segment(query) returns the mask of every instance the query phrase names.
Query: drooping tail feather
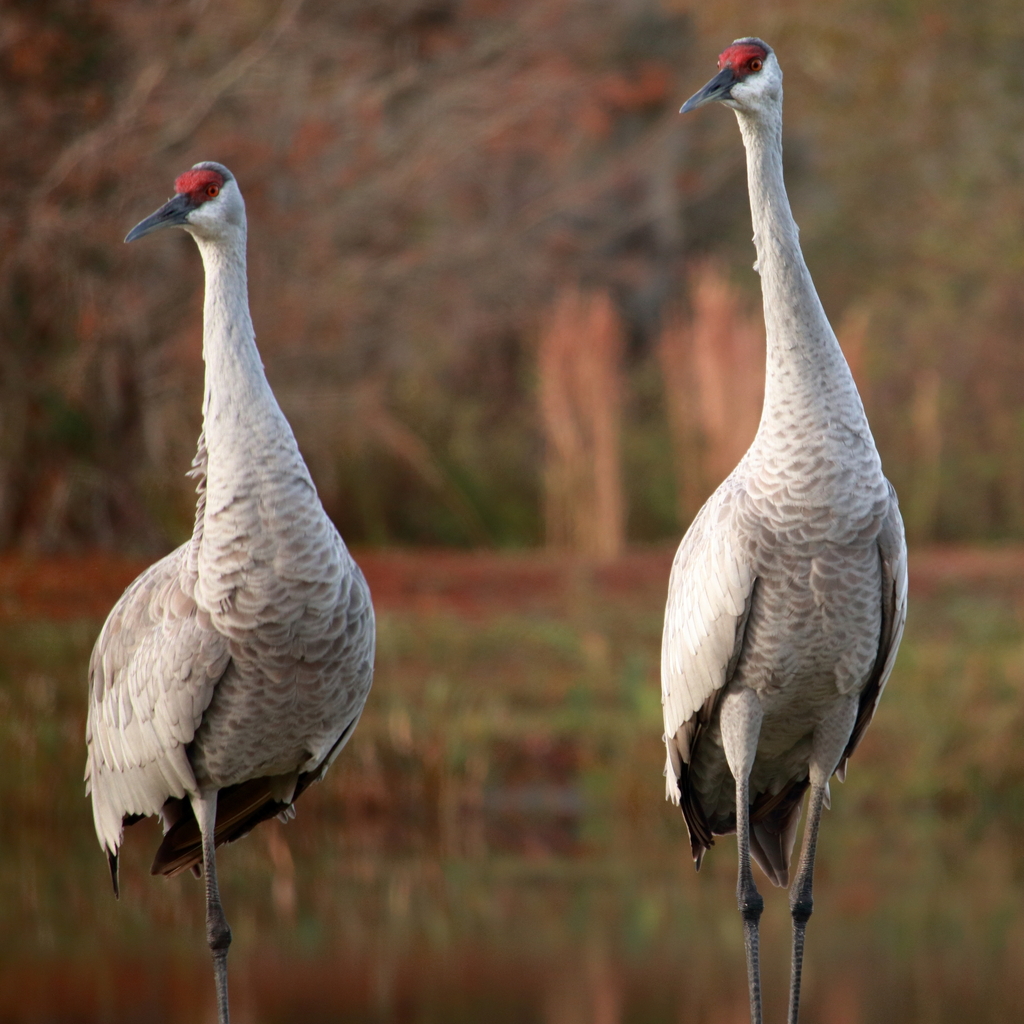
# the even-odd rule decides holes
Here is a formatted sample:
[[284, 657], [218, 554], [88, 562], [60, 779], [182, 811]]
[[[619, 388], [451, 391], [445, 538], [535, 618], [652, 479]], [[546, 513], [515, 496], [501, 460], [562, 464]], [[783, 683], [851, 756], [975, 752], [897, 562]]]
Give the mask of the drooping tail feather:
[[[274, 816], [294, 817], [294, 803], [312, 782], [320, 781], [350, 737], [361, 715], [361, 708], [343, 731], [322, 761], [313, 769], [295, 776], [267, 776], [248, 780], [218, 791], [215, 833], [215, 847], [240, 839], [249, 833], [257, 824]], [[173, 821], [154, 857], [151, 873], [171, 877], [186, 869], [199, 870], [202, 862], [202, 840], [190, 800], [177, 801], [172, 813], [164, 818]], [[287, 778], [285, 791], [281, 788]]]
[[695, 868], [699, 872], [705, 851], [714, 845], [713, 833], [703, 808], [688, 778], [689, 766], [684, 763], [680, 765], [679, 783], [680, 805], [687, 826]]
[[752, 805], [750, 815], [751, 826], [750, 841], [751, 856], [774, 885], [785, 888], [789, 882], [789, 869], [797, 831], [802, 811], [803, 798], [810, 781], [806, 778], [792, 782], [789, 787], [773, 795], [765, 793], [759, 794]]
[[[245, 836], [258, 824], [287, 810], [292, 804], [275, 799], [272, 794], [273, 778], [260, 777], [221, 790], [218, 795], [215, 835], [215, 846], [233, 842]], [[154, 858], [150, 873], [171, 876], [202, 864], [202, 842], [199, 828], [189, 800], [181, 800], [180, 816], [166, 834]], [[320, 773], [314, 771], [300, 775], [292, 798], [293, 802]]]
[[107, 856], [115, 899], [119, 899], [118, 859], [118, 854], [107, 849]]
[[[793, 782], [777, 794], [759, 793], [750, 809], [750, 845], [752, 857], [773, 884], [780, 887], [788, 886], [791, 859], [802, 811], [803, 797], [809, 785], [809, 778]], [[688, 777], [689, 765], [682, 763], [678, 777], [680, 804], [688, 829], [695, 866], [699, 870], [705, 853], [714, 843], [713, 835], [730, 834], [735, 831], [735, 815], [730, 816], [730, 823], [724, 829], [720, 823], [712, 826]]]

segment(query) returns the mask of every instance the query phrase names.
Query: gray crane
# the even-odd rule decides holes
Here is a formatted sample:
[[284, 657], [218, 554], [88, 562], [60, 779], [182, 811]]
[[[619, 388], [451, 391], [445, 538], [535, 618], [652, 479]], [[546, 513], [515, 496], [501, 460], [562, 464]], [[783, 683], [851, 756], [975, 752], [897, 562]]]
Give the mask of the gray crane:
[[245, 206], [234, 176], [221, 164], [204, 161], [177, 178], [174, 197], [130, 231], [127, 242], [167, 227], [182, 227], [196, 239], [205, 267], [203, 428], [191, 474], [198, 480], [195, 524], [192, 538], [137, 577], [114, 606], [94, 647], [90, 663], [86, 782], [99, 843], [107, 853], [115, 895], [118, 891], [118, 855], [125, 825], [149, 815], [160, 815], [165, 833], [151, 871], [170, 876], [188, 867], [205, 876], [207, 940], [213, 955], [220, 1024], [229, 1021], [226, 957], [231, 936], [218, 892], [215, 847], [239, 839], [265, 818], [293, 816], [295, 800], [311, 782], [320, 780], [354, 731], [371, 685], [375, 642], [374, 612], [366, 581], [323, 508], [290, 427], [264, 375], [248, 307]]
[[682, 106], [683, 113], [717, 100], [735, 110], [746, 151], [749, 193], [767, 336], [765, 403], [756, 437], [741, 461], [701, 509], [681, 542], [671, 570], [663, 636], [662, 693], [665, 726], [667, 796], [683, 810], [697, 869], [714, 836], [736, 832], [739, 862], [737, 896], [743, 922], [752, 1022], [762, 1024], [757, 925], [764, 905], [751, 873], [751, 856], [776, 886], [786, 886], [805, 790], [811, 790], [801, 855], [790, 898], [794, 940], [788, 1022], [797, 1023], [806, 924], [811, 914], [813, 862], [822, 807], [829, 805], [829, 778], [844, 777], [848, 760], [865, 732], [894, 663], [906, 616], [907, 576], [904, 532], [895, 492], [885, 478], [859, 394], [806, 267], [784, 185], [782, 162], [782, 72], [773, 50], [758, 38], [736, 40], [719, 56], [719, 73]]

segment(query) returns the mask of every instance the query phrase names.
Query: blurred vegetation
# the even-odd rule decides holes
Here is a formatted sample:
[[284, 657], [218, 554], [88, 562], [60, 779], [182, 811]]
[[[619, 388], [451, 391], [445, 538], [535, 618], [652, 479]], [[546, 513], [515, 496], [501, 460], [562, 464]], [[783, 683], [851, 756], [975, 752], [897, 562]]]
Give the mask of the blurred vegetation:
[[[543, 614], [511, 601], [503, 610], [383, 610], [375, 687], [359, 730], [323, 784], [310, 788], [287, 827], [271, 821], [220, 854], [221, 881], [232, 930], [232, 994], [240, 1019], [367, 1022], [511, 1020], [553, 1024], [644, 1024], [668, 1020], [707, 1024], [746, 1019], [741, 923], [735, 909], [735, 843], [722, 837], [695, 875], [680, 815], [663, 800], [661, 721], [656, 682], [663, 577], [617, 584], [581, 564], [563, 591], [548, 593]], [[921, 572], [900, 660], [875, 719], [823, 824], [806, 976], [808, 1016], [825, 1024], [954, 1024], [968, 1017], [994, 1022], [1018, 1019], [1017, 980], [1024, 968], [1024, 765], [1024, 593], [1011, 573], [983, 579]], [[204, 941], [202, 888], [189, 874], [169, 881], [147, 875], [159, 830], [151, 820], [126, 832], [120, 902], [114, 901], [82, 791], [85, 665], [98, 622], [0, 621], [0, 819], [7, 825], [0, 855], [0, 901], [6, 918], [0, 941], [0, 1020], [188, 1021], [208, 1017], [213, 989]], [[788, 977], [789, 917], [785, 894], [765, 885], [763, 961], [768, 1013], [782, 1015]], [[492, 571], [497, 590], [514, 578]]]
[[562, 287], [609, 292], [625, 332], [621, 452], [629, 540], [677, 536], [692, 511], [692, 483], [675, 487], [694, 450], [674, 451], [656, 349], [662, 322], [689, 306], [693, 261], [715, 256], [753, 313], [758, 303], [741, 146], [731, 114], [719, 109], [680, 119], [677, 106], [713, 73], [715, 55], [734, 36], [759, 33], [776, 47], [786, 73], [787, 177], [811, 270], [840, 336], [855, 335], [858, 375], [884, 459], [915, 539], [1024, 537], [1024, 347], [1019, 344], [1024, 246], [1024, 77], [1020, 69], [1024, 9], [1011, 1], [911, 0], [904, 2], [783, 0], [757, 11], [730, 0], [432, 0], [232, 0], [149, 4], [103, 0], [1, 0], [0, 16], [0, 183], [0, 546], [162, 548], [189, 532], [193, 495], [184, 474], [199, 430], [201, 270], [193, 245], [180, 234], [122, 247], [124, 232], [168, 195], [175, 175], [198, 159], [221, 159], [237, 173], [249, 206], [252, 306], [268, 373], [303, 447], [329, 511], [352, 541], [527, 545], [543, 538], [543, 446], [535, 367], [538, 331]]

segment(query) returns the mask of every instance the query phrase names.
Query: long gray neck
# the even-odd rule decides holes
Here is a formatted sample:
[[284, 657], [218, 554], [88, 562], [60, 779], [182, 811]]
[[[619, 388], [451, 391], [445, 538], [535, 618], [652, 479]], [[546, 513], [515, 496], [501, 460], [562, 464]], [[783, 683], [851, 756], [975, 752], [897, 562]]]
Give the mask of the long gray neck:
[[767, 354], [765, 402], [758, 439], [768, 430], [793, 429], [834, 433], [837, 426], [870, 436], [864, 411], [850, 371], [826, 316], [803, 257], [799, 241], [799, 231], [792, 214], [783, 179], [781, 95], [778, 104], [756, 114], [736, 111], [746, 151], [750, 203], [762, 288], [767, 339]]
[[277, 406], [267, 382], [255, 341], [255, 335], [249, 310], [245, 248], [246, 238], [244, 228], [224, 239], [196, 239], [203, 260], [206, 277], [204, 316], [203, 356], [206, 367], [203, 413], [207, 435], [221, 427], [234, 430], [240, 418], [262, 410], [268, 400]]
[[312, 491], [312, 484], [289, 425], [267, 381], [257, 347], [248, 304], [244, 227], [225, 238], [213, 240], [196, 237], [206, 272], [203, 355], [206, 366], [203, 421], [207, 459], [207, 511], [228, 507], [243, 494], [255, 494], [282, 479], [301, 479]]

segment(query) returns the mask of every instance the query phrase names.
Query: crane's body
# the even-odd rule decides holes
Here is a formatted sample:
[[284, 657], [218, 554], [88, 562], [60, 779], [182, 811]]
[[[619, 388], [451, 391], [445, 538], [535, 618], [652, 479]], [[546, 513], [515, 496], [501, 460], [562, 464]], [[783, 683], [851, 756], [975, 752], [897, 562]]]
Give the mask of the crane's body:
[[[668, 795], [684, 808], [698, 861], [715, 836], [736, 830], [735, 784], [722, 747], [721, 697], [744, 690], [756, 692], [763, 717], [751, 770], [752, 853], [774, 884], [786, 885], [800, 803], [808, 784], [808, 767], [814, 730], [839, 716], [843, 719], [841, 756], [851, 736], [877, 658], [882, 625], [883, 566], [878, 541], [891, 509], [888, 487], [855, 495], [865, 499], [860, 515], [840, 523], [822, 515], [821, 530], [797, 529], [765, 512], [780, 506], [752, 498], [741, 466], [705, 506], [677, 554], [671, 579], [665, 636], [665, 712], [669, 750]], [[729, 574], [729, 566], [705, 562], [693, 549], [701, 544], [720, 549], [725, 559], [733, 560], [735, 589], [725, 580], [731, 599], [720, 627], [729, 649], [715, 654], [722, 664], [722, 683], [708, 692], [707, 676], [697, 676], [696, 694], [677, 683], [692, 673], [678, 666], [680, 656], [689, 661], [688, 632], [700, 652], [699, 623], [686, 619], [689, 608], [711, 600], [718, 588], [699, 569]], [[710, 698], [716, 707], [704, 710]], [[863, 710], [869, 717], [874, 702]]]
[[354, 730], [372, 682], [375, 618], [366, 581], [323, 509], [292, 432], [264, 375], [249, 314], [246, 277], [244, 205], [232, 174], [219, 164], [203, 163], [178, 178], [176, 197], [133, 230], [128, 241], [163, 226], [184, 226], [197, 240], [206, 270], [203, 349], [206, 371], [202, 433], [193, 467], [199, 494], [193, 537], [138, 577], [115, 605], [96, 643], [91, 661], [86, 780], [98, 837], [109, 858], [116, 893], [118, 853], [125, 823], [158, 813], [166, 835], [154, 862], [153, 873], [171, 874], [202, 863], [207, 878], [208, 934], [217, 965], [219, 1013], [227, 1021], [226, 954], [230, 936], [216, 890], [214, 846], [243, 836], [262, 819], [293, 814], [293, 801], [310, 782], [321, 778]]
[[720, 73], [684, 106], [684, 111], [717, 99], [736, 110], [747, 154], [749, 192], [764, 302], [767, 342], [765, 403], [757, 435], [748, 452], [698, 514], [679, 547], [670, 580], [663, 639], [662, 674], [668, 797], [683, 808], [697, 867], [716, 834], [737, 832], [740, 862], [738, 897], [745, 927], [752, 1020], [761, 1021], [757, 925], [763, 903], [750, 874], [751, 855], [775, 885], [788, 885], [791, 856], [806, 790], [812, 790], [803, 853], [790, 901], [795, 925], [790, 1023], [797, 1019], [804, 932], [811, 910], [811, 881], [818, 823], [832, 773], [842, 774], [874, 711], [893, 664], [906, 615], [906, 547], [895, 493], [885, 477], [857, 389], [804, 262], [783, 182], [781, 154], [782, 74], [772, 50], [759, 39], [736, 40], [720, 57]]

